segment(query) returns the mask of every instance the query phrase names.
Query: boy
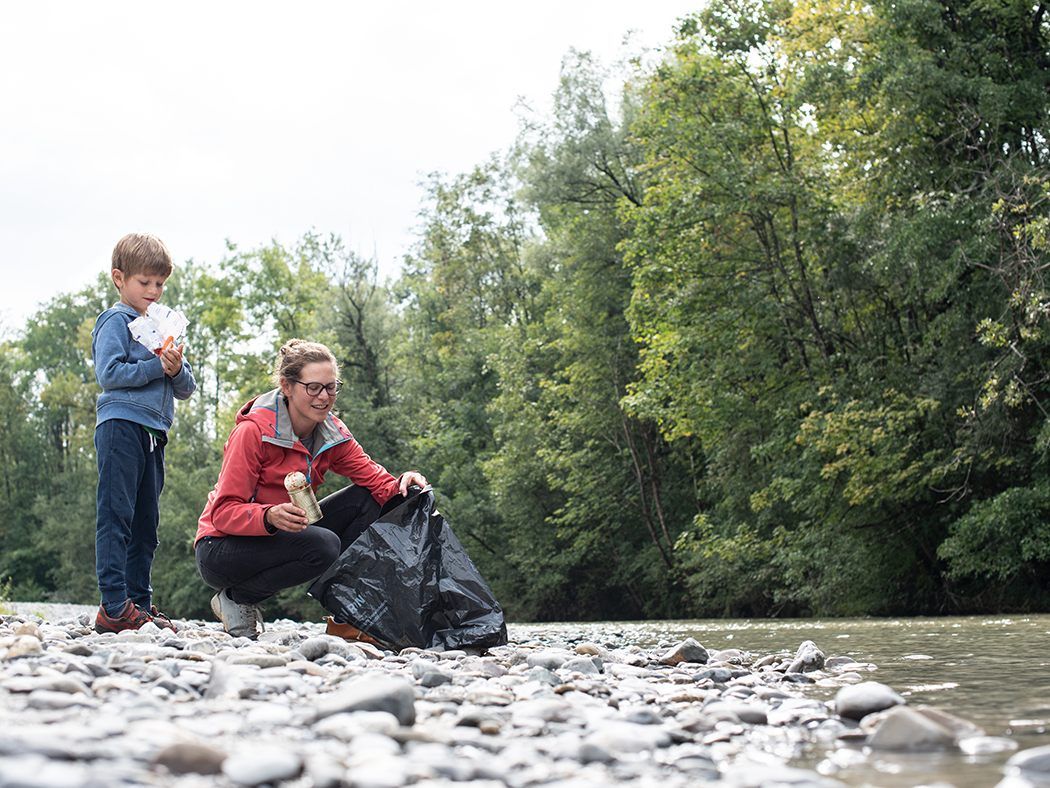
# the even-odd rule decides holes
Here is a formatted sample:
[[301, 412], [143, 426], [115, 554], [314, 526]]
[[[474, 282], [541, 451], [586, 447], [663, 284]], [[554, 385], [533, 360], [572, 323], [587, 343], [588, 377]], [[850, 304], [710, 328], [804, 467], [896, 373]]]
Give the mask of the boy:
[[191, 369], [183, 358], [184, 346], [169, 347], [157, 355], [132, 338], [128, 325], [162, 296], [164, 284], [173, 269], [170, 254], [161, 240], [148, 234], [128, 234], [113, 249], [111, 277], [121, 300], [98, 317], [91, 338], [96, 378], [103, 391], [98, 397], [95, 442], [99, 475], [97, 495], [96, 568], [101, 600], [94, 627], [98, 633], [137, 629], [149, 621], [174, 631], [174, 624], [152, 604], [151, 567], [158, 542], [159, 498], [164, 482], [164, 447], [174, 414], [174, 399], [187, 399], [197, 387]]

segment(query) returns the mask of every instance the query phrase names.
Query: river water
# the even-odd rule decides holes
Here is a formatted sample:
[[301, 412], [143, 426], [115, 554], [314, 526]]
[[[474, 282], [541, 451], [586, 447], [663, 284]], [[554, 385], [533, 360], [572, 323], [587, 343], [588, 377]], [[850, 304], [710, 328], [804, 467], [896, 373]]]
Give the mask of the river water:
[[[712, 620], [536, 625], [539, 631], [563, 630], [567, 637], [601, 642], [614, 632], [644, 648], [692, 636], [709, 650], [734, 648], [760, 655], [795, 650], [804, 640], [812, 640], [828, 656], [843, 655], [878, 668], [864, 677], [885, 684], [904, 696], [910, 705], [931, 705], [981, 726], [987, 735], [1007, 738], [1021, 749], [1050, 744], [1050, 615], [878, 619], [778, 620]], [[894, 787], [919, 785], [994, 786], [1004, 777], [1003, 765], [1013, 751], [988, 754], [940, 753], [892, 754], [842, 747], [830, 751], [816, 747], [796, 754], [791, 764], [815, 769], [846, 784]], [[808, 685], [801, 688], [809, 698], [832, 699], [837, 689]], [[530, 625], [511, 627], [511, 638], [528, 638]]]

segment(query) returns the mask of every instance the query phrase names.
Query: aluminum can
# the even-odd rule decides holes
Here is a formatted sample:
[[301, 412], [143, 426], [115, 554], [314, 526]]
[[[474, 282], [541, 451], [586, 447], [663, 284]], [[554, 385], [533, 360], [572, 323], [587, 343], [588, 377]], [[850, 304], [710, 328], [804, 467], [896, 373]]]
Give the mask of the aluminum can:
[[304, 510], [309, 525], [319, 521], [323, 516], [312, 487], [303, 473], [297, 471], [287, 474], [284, 483], [290, 499], [293, 504]]

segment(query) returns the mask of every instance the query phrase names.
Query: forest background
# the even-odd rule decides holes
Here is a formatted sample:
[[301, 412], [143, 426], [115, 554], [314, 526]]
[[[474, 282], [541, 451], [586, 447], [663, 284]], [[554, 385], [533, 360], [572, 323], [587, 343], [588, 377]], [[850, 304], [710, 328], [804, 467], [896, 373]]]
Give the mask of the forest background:
[[[179, 406], [169, 445], [154, 584], [162, 608], [179, 617], [205, 615], [210, 592], [196, 575], [191, 542], [237, 408], [268, 388], [275, 347], [294, 335], [326, 342], [336, 351], [345, 383], [337, 411], [369, 453], [395, 472], [419, 467], [435, 486], [441, 508], [513, 620], [888, 614], [1047, 609], [1050, 554], [1048, 263], [1050, 54], [1045, 4], [1011, 0], [714, 2], [682, 23], [657, 64], [635, 61], [612, 73], [582, 52], [566, 56], [552, 114], [527, 121], [515, 147], [467, 172], [430, 178], [418, 241], [396, 281], [380, 281], [375, 262], [348, 251], [339, 237], [306, 233], [294, 247], [229, 248], [222, 261], [178, 261], [163, 300], [191, 318], [188, 356], [200, 381], [197, 395]], [[11, 599], [94, 602], [95, 397], [89, 338], [96, 315], [116, 299], [106, 271], [91, 288], [57, 295], [0, 344], [0, 577]], [[317, 604], [296, 588], [269, 603], [268, 615], [320, 616]]]

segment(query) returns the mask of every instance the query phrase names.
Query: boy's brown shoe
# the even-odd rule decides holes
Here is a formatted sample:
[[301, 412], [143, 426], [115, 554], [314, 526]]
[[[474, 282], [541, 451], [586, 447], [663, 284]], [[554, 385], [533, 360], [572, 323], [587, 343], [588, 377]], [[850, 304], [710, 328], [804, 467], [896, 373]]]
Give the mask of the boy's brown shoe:
[[178, 631], [176, 627], [167, 615], [159, 611], [157, 607], [154, 605], [151, 606], [150, 615], [155, 625], [160, 628], [166, 628], [174, 632]]
[[118, 616], [112, 617], [106, 613], [104, 606], [100, 605], [95, 621], [94, 628], [97, 633], [116, 632], [127, 630], [136, 630], [152, 620], [150, 614], [137, 607], [129, 598]]

